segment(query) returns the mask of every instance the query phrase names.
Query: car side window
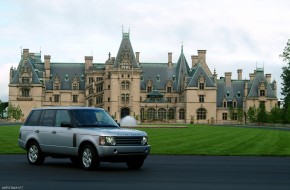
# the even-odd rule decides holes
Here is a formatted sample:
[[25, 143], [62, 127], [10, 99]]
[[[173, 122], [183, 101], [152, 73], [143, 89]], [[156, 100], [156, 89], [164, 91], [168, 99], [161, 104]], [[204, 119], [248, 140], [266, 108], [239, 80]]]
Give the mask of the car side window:
[[69, 123], [71, 123], [70, 116], [67, 110], [57, 110], [56, 115], [56, 126], [60, 127], [62, 122]]
[[42, 110], [34, 110], [31, 114], [31, 115], [25, 125], [30, 126], [38, 126], [39, 124], [39, 119], [42, 112]]
[[54, 126], [54, 123], [56, 110], [45, 110], [43, 111], [42, 126]]

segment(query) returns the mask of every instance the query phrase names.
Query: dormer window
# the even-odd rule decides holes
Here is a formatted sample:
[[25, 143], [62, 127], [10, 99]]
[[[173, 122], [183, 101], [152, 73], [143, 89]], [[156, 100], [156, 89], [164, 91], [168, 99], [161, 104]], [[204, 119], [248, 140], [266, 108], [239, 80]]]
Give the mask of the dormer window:
[[230, 92], [228, 91], [227, 90], [226, 96], [229, 97], [230, 96]]
[[176, 76], [174, 74], [173, 76], [172, 79], [173, 77], [173, 82], [175, 82], [176, 78]]
[[204, 84], [205, 83], [201, 82], [199, 84], [199, 90], [204, 90]]
[[79, 84], [75, 83], [73, 85], [73, 90], [78, 90], [78, 85]]
[[239, 90], [237, 93], [237, 97], [240, 98], [241, 96], [241, 94]]
[[144, 79], [143, 73], [140, 77], [140, 80], [143, 81]]
[[205, 88], [205, 80], [203, 76], [200, 76], [198, 82], [198, 86], [199, 90], [204, 90]]
[[265, 90], [260, 90], [260, 96], [265, 96]]
[[69, 77], [66, 73], [65, 77], [65, 81], [69, 81]]
[[156, 80], [157, 78], [157, 82], [160, 82], [160, 75], [158, 73]]
[[29, 84], [30, 82], [30, 78], [28, 77], [22, 77], [22, 83], [25, 84]]

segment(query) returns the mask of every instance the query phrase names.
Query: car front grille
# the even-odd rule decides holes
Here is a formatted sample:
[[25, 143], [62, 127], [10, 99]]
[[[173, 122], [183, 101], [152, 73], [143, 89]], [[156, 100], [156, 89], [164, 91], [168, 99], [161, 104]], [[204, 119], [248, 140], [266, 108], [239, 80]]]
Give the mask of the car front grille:
[[142, 136], [141, 138], [141, 136], [137, 137], [127, 136], [119, 136], [117, 137], [116, 138], [116, 145], [125, 146], [137, 145], [141, 145]]

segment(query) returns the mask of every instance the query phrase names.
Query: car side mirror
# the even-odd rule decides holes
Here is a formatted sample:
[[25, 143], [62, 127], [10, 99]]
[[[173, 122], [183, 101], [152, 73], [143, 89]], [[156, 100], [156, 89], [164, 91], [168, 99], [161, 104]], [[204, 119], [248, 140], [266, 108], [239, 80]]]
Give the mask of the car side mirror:
[[68, 127], [68, 128], [72, 127], [71, 123], [69, 122], [61, 122], [61, 127]]

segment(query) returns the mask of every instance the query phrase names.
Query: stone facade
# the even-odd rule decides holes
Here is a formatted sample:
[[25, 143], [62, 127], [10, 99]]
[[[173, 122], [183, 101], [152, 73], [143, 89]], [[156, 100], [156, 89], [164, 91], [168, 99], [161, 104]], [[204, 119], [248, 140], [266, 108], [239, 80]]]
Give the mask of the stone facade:
[[232, 79], [232, 72], [226, 72], [224, 77], [217, 78], [216, 72], [211, 72], [206, 62], [206, 50], [198, 50], [198, 55], [191, 56], [191, 69], [189, 66], [183, 52], [183, 46], [177, 63], [172, 63], [172, 53], [168, 53], [168, 61], [164, 63], [146, 63], [140, 62], [140, 52], [134, 52], [131, 43], [129, 33], [123, 33], [122, 40], [116, 57], [108, 56], [108, 60], [103, 63], [93, 63], [93, 56], [85, 56], [85, 63], [65, 63], [51, 62], [51, 55], [44, 55], [44, 61], [42, 61], [40, 53], [30, 53], [28, 49], [23, 49], [22, 57], [17, 68], [10, 68], [9, 102], [16, 106], [21, 106], [25, 119], [32, 108], [44, 106], [88, 106], [101, 107], [108, 111], [114, 118], [118, 120], [127, 115], [135, 116], [141, 122], [213, 123], [235, 123], [239, 121], [229, 119], [228, 107], [232, 105], [233, 109], [241, 108], [245, 114], [248, 108], [254, 105], [258, 107], [260, 102], [264, 102], [268, 111], [277, 104], [277, 88], [276, 81], [271, 81], [271, 74], [264, 74], [263, 69], [257, 69], [249, 75], [250, 80], [242, 80], [242, 69], [237, 70], [238, 79]]

